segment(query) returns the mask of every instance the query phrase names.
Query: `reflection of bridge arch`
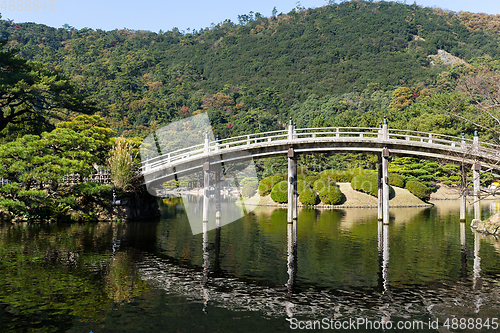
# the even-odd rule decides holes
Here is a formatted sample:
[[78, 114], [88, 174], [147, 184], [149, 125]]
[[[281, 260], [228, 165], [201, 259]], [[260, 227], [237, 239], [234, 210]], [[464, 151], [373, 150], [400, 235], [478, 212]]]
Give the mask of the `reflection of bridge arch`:
[[[204, 144], [194, 146], [160, 155], [143, 163], [142, 171], [148, 185], [161, 183], [171, 178], [203, 170], [208, 173], [207, 165], [219, 166], [226, 163], [233, 163], [250, 159], [286, 155], [289, 159], [289, 193], [296, 193], [296, 153], [332, 152], [365, 152], [379, 154], [379, 176], [381, 180], [379, 186], [379, 218], [388, 216], [388, 158], [390, 154], [402, 156], [414, 156], [429, 159], [458, 162], [474, 166], [474, 195], [479, 196], [479, 173], [481, 165], [494, 170], [500, 170], [500, 152], [495, 145], [478, 141], [477, 131], [473, 140], [440, 134], [393, 129], [389, 129], [385, 120], [382, 128], [367, 128], [363, 127], [351, 128], [342, 127], [330, 128], [314, 128], [296, 129], [290, 124], [287, 131], [277, 131], [253, 134], [220, 140], [209, 141], [207, 137]], [[289, 197], [290, 207], [289, 220], [296, 217], [296, 198]]]

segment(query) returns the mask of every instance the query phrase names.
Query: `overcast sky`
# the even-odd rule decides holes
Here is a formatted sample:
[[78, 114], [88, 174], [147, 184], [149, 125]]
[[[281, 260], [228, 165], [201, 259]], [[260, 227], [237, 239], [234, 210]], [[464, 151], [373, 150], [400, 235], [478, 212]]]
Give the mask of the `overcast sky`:
[[[8, 6], [15, 1], [0, 0], [0, 13], [3, 19], [13, 19], [16, 23], [29, 22], [41, 23], [58, 28], [66, 24], [79, 29], [86, 27], [96, 29], [109, 30], [126, 28], [135, 30], [166, 31], [176, 27], [187, 32], [188, 28], [198, 30], [223, 21], [228, 18], [237, 24], [239, 15], [254, 12], [259, 12], [265, 16], [269, 17], [274, 7], [280, 12], [287, 13], [299, 3], [302, 7], [311, 8], [321, 7], [326, 4], [326, 0], [302, 0], [298, 2], [294, 0], [256, 0], [250, 1], [206, 0], [202, 1], [196, 0], [173, 1], [167, 0], [119, 0], [38, 0], [40, 7], [38, 11], [33, 11], [33, 4], [35, 0], [15, 0], [16, 6]], [[420, 0], [415, 2], [424, 7], [438, 7], [455, 11], [466, 11], [493, 14], [500, 14], [500, 0]], [[46, 9], [41, 8], [44, 2]], [[409, 4], [414, 2], [407, 0]]]

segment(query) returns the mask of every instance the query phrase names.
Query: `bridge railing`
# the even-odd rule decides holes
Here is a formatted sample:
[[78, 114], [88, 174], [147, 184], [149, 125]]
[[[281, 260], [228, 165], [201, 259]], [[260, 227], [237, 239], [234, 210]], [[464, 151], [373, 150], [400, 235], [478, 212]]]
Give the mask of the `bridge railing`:
[[389, 139], [393, 139], [400, 140], [421, 142], [433, 144], [439, 144], [448, 146], [453, 147], [469, 147], [473, 145], [473, 140], [441, 134], [432, 133], [406, 130], [392, 129], [388, 129], [389, 135]]
[[[182, 160], [204, 154], [208, 151], [209, 154], [227, 151], [235, 148], [238, 149], [256, 144], [278, 141], [285, 141], [289, 140], [289, 134], [287, 130], [272, 131], [245, 135], [224, 139], [212, 141], [208, 143], [208, 150], [205, 144], [201, 144], [181, 149], [150, 159], [143, 164], [141, 170], [146, 171], [172, 164]], [[496, 156], [500, 156], [500, 151], [496, 145], [484, 142], [476, 142], [471, 139], [457, 137], [448, 135], [417, 131], [394, 129], [388, 128], [388, 139], [423, 143], [435, 145], [446, 146], [476, 153], [491, 154]], [[383, 129], [379, 128], [363, 127], [318, 127], [316, 128], [309, 128], [295, 129], [293, 133], [293, 140], [324, 138], [330, 138], [334, 140], [338, 138], [362, 138], [371, 139], [375, 141], [383, 139]]]
[[210, 152], [214, 152], [218, 150], [229, 149], [238, 146], [247, 145], [280, 140], [286, 140], [287, 138], [288, 132], [283, 130], [277, 130], [279, 131], [274, 131], [244, 135], [239, 136], [225, 139], [218, 140], [210, 142]]
[[458, 147], [466, 151], [478, 151], [499, 155], [500, 153], [498, 146], [490, 143], [479, 141], [476, 146], [473, 139], [464, 138], [441, 134], [406, 130], [392, 129], [388, 129], [389, 133], [389, 139], [395, 139], [399, 140], [423, 142], [431, 144], [442, 145], [453, 147]]
[[142, 164], [141, 170], [145, 171], [159, 167], [161, 167], [166, 163], [167, 165], [183, 159], [202, 154], [204, 153], [204, 144], [201, 144], [193, 146], [177, 150], [149, 159]]
[[295, 130], [295, 134], [294, 138], [318, 138], [331, 137], [335, 138], [348, 137], [357, 137], [364, 138], [368, 137], [373, 138], [379, 138], [381, 133], [379, 128], [361, 127], [323, 127], [319, 128], [307, 128], [299, 129]]

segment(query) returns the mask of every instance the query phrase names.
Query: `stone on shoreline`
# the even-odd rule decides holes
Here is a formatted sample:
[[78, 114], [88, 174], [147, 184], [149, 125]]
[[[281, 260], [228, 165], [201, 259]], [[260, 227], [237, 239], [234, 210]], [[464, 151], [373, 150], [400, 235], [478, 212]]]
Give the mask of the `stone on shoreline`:
[[500, 234], [500, 213], [496, 213], [487, 220], [486, 221], [482, 221], [475, 219], [473, 220], [471, 224], [471, 228], [476, 229], [476, 231], [487, 234], [496, 235]]

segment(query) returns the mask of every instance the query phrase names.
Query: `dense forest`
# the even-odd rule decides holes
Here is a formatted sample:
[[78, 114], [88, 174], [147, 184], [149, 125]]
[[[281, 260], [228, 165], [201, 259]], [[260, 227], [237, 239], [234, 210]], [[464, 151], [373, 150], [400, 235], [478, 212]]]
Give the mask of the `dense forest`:
[[[456, 105], [449, 106], [461, 77], [485, 68], [494, 72], [498, 66], [498, 20], [497, 16], [469, 13], [457, 13], [392, 2], [353, 1], [310, 9], [298, 7], [288, 13], [265, 17], [258, 13], [240, 14], [238, 25], [228, 20], [208, 28], [186, 32], [177, 30], [155, 33], [147, 31], [75, 29], [70, 26], [54, 28], [39, 24], [0, 21], [0, 38], [8, 40], [7, 49], [15, 49], [22, 58], [39, 62], [70, 79], [78, 94], [94, 105], [96, 112], [107, 120], [120, 135], [144, 137], [153, 130], [180, 118], [208, 111], [216, 133], [222, 137], [252, 132], [279, 129], [290, 115], [294, 118], [298, 126], [339, 125], [376, 125], [385, 113], [395, 126], [426, 130], [443, 131], [450, 134], [471, 133], [473, 126], [436, 109], [448, 106], [456, 111]], [[450, 67], [430, 59], [440, 49], [465, 61]], [[470, 101], [463, 101], [459, 111], [475, 117]], [[492, 126], [488, 119], [482, 119], [488, 127]], [[22, 134], [23, 129], [16, 126], [16, 133]]]

